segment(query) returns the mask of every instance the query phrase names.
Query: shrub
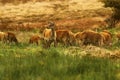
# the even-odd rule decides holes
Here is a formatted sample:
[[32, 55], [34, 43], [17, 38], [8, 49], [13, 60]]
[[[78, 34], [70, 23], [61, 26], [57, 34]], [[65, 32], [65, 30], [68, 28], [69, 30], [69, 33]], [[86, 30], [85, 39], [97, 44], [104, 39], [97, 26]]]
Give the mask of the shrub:
[[114, 28], [116, 25], [120, 20], [120, 14], [119, 16], [120, 10], [120, 0], [99, 0], [105, 4], [104, 6], [107, 7], [113, 8], [112, 9], [113, 12], [110, 17], [105, 20], [108, 25], [109, 28]]

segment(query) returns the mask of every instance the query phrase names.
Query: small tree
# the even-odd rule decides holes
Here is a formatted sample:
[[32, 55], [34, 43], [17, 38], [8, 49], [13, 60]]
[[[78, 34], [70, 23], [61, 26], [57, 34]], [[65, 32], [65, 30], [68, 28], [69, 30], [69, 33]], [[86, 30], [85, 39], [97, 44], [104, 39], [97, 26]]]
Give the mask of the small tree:
[[110, 17], [105, 20], [107, 23], [109, 28], [114, 28], [116, 25], [120, 20], [120, 0], [99, 0], [105, 4], [105, 5], [103, 6], [112, 8], [113, 13], [112, 14]]

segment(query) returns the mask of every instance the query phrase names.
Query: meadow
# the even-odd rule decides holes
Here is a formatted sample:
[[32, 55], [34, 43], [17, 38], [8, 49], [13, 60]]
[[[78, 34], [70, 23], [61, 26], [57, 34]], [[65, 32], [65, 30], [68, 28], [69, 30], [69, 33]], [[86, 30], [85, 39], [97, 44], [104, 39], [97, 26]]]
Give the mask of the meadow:
[[[104, 46], [100, 47], [91, 45], [87, 46], [70, 46], [66, 47], [62, 45], [55, 47], [54, 48], [52, 44], [51, 47], [47, 49], [43, 48], [41, 42], [38, 46], [35, 44], [29, 44], [28, 41], [30, 37], [31, 36], [35, 34], [40, 34], [41, 30], [42, 32], [44, 28], [48, 21], [54, 21], [57, 29], [66, 29], [70, 30], [74, 32], [82, 31], [87, 29], [91, 29], [101, 31], [105, 29], [105, 25], [104, 21], [106, 17], [110, 14], [111, 14], [111, 9], [107, 8], [104, 8], [102, 3], [101, 3], [96, 0], [89, 0], [89, 2], [84, 0], [50, 0], [38, 0], [40, 1], [35, 0], [25, 3], [16, 3], [17, 1], [18, 0], [13, 0], [16, 1], [13, 5], [11, 0], [8, 0], [11, 2], [4, 4], [0, 3], [0, 31], [11, 31], [15, 33], [17, 38], [19, 42], [19, 44], [10, 43], [10, 44], [0, 42], [0, 80], [120, 80], [120, 42], [117, 41], [115, 34], [119, 32], [120, 28], [118, 24], [117, 27], [113, 29], [108, 29], [113, 35], [113, 45], [111, 46]], [[24, 0], [25, 2], [28, 0]]]
[[[120, 55], [117, 55], [115, 54], [117, 53], [119, 54], [120, 52], [119, 48], [120, 48], [119, 42], [114, 43], [111, 47], [106, 46], [100, 47], [89, 45], [91, 46], [80, 46], [82, 47], [72, 46], [66, 47], [62, 45], [56, 46], [58, 47], [53, 47], [53, 45], [51, 45], [51, 47], [47, 49], [43, 48], [41, 42], [39, 45], [33, 44], [29, 44], [28, 41], [29, 36], [27, 35], [31, 33], [32, 34], [37, 32], [29, 32], [25, 35], [24, 34], [27, 32], [22, 32], [16, 36], [20, 38], [19, 39], [20, 43], [16, 45], [16, 44], [13, 43], [9, 44], [0, 42], [0, 80], [68, 80], [94, 80], [119, 80], [120, 78]], [[27, 37], [23, 37], [20, 35], [22, 35], [26, 36]]]
[[[11, 45], [1, 43], [0, 45], [1, 50], [0, 51], [0, 80], [68, 80], [66, 79], [73, 80], [90, 80], [88, 79], [95, 80], [119, 80], [120, 78], [120, 63], [119, 65], [120, 60], [112, 59], [105, 57], [102, 58], [98, 57], [93, 57], [88, 55], [82, 56], [83, 57], [77, 56], [66, 55], [64, 54], [65, 52], [63, 51], [69, 48], [58, 47], [56, 48], [52, 47], [48, 49], [44, 49], [40, 46], [31, 45], [25, 44], [20, 44], [16, 46], [17, 45], [9, 44]], [[79, 50], [79, 53], [84, 54], [80, 52], [83, 50]]]

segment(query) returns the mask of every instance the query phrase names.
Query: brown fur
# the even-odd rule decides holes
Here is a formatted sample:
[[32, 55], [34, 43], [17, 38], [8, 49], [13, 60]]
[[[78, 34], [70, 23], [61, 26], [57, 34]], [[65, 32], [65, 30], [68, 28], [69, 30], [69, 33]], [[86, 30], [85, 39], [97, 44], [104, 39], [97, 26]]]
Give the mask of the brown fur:
[[112, 43], [112, 37], [110, 33], [106, 32], [102, 31], [104, 32], [100, 32], [100, 33], [103, 37], [103, 41], [104, 45], [111, 45]]
[[47, 28], [43, 31], [43, 35], [45, 42], [45, 47], [50, 47], [51, 43], [54, 42], [54, 47], [56, 43], [56, 36], [55, 32], [52, 32], [52, 29], [47, 29]]
[[13, 42], [18, 43], [18, 41], [14, 33], [12, 32], [6, 32], [7, 36], [7, 40], [10, 42]]
[[87, 45], [87, 44], [91, 44], [101, 46], [103, 43], [103, 37], [98, 33], [94, 31], [90, 30], [85, 30], [87, 31], [83, 31], [81, 35], [81, 38], [82, 44]]
[[117, 33], [116, 36], [118, 40], [119, 42], [120, 40], [120, 33]]
[[6, 42], [7, 40], [7, 34], [4, 32], [0, 32], [0, 41]]
[[76, 43], [75, 34], [73, 32], [69, 31], [69, 41], [70, 45], [76, 45]]
[[29, 41], [30, 45], [32, 43], [36, 43], [38, 46], [39, 42], [39, 40], [42, 38], [38, 35], [34, 35], [30, 37]]
[[102, 32], [108, 33], [112, 38], [112, 34], [107, 30], [103, 30]]
[[81, 38], [82, 32], [79, 32], [75, 33], [74, 37], [75, 35], [76, 45], [78, 45], [78, 47], [81, 43]]
[[61, 43], [67, 46], [70, 45], [70, 40], [69, 42], [70, 37], [69, 32], [68, 30], [56, 30], [56, 41], [57, 43]]

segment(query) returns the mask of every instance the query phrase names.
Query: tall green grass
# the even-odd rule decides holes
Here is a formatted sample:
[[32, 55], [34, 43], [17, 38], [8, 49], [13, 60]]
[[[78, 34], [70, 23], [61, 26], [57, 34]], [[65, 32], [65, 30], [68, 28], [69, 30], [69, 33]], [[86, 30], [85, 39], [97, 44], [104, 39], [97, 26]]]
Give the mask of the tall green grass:
[[117, 63], [113, 60], [106, 58], [99, 58], [86, 56], [81, 58], [78, 56], [72, 57], [74, 56], [64, 55], [64, 50], [62, 47], [58, 47], [56, 48], [52, 47], [48, 49], [44, 49], [40, 46], [30, 45], [26, 44], [12, 45], [13, 46], [6, 44], [5, 43], [4, 48], [1, 43], [0, 45], [0, 49], [1, 47], [0, 54], [0, 80], [119, 80], [120, 78], [115, 77], [120, 70], [120, 68]]

